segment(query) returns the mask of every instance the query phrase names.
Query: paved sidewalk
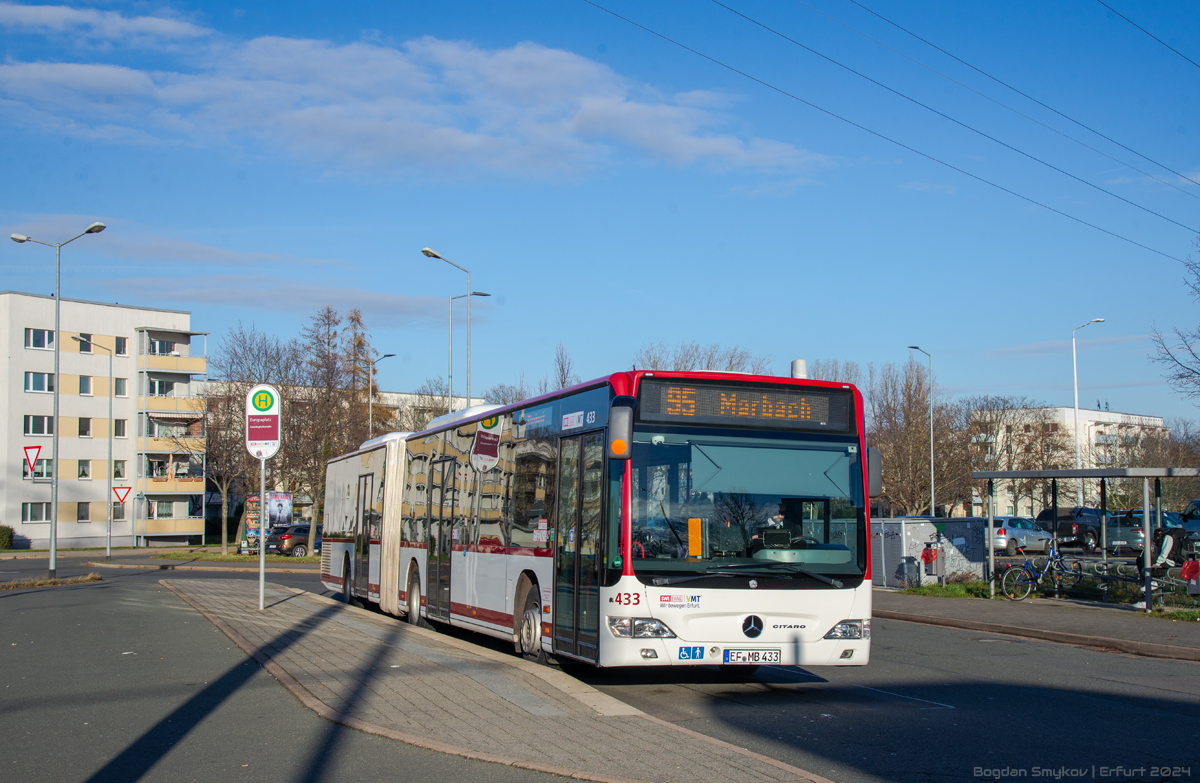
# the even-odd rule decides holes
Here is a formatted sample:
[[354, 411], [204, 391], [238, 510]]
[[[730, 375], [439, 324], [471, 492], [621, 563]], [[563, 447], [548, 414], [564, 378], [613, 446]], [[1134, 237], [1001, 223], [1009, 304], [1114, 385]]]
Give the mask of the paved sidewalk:
[[[123, 555], [119, 558], [114, 555], [113, 561], [93, 560], [82, 564], [89, 567], [124, 569], [152, 569], [168, 571], [195, 571], [259, 572], [258, 560], [252, 562], [229, 562], [223, 561], [158, 559], [151, 556], [135, 556]], [[319, 574], [320, 568], [319, 563], [292, 563], [276, 561], [267, 561], [265, 569], [268, 573]]]
[[257, 585], [243, 580], [161, 580], [162, 584], [179, 594], [263, 665], [302, 702], [325, 717], [352, 727], [444, 752], [577, 778], [601, 781], [652, 781], [656, 783], [733, 783], [804, 780], [829, 783], [825, 778], [644, 714], [554, 668], [536, 664], [317, 595], [270, 584], [266, 611], [257, 610]]
[[1200, 622], [1172, 621], [1146, 616], [1144, 612], [1089, 602], [1061, 599], [1028, 599], [1018, 602], [999, 599], [946, 598], [903, 594], [893, 591], [876, 589], [873, 593], [873, 617], [896, 619], [990, 632], [1005, 633], [1066, 643], [1108, 648], [1147, 656], [1200, 661]]

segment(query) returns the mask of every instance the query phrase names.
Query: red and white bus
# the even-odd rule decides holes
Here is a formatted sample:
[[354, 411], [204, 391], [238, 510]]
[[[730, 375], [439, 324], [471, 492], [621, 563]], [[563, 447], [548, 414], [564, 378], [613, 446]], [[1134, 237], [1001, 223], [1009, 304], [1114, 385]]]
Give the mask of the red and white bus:
[[364, 599], [414, 623], [445, 623], [512, 640], [518, 651], [533, 660], [553, 656], [605, 666], [654, 665], [863, 665], [869, 661], [871, 602], [868, 500], [879, 480], [878, 452], [864, 445], [862, 396], [853, 385], [733, 373], [623, 372], [510, 406], [477, 406], [435, 419], [424, 432], [388, 434], [328, 463], [321, 571], [323, 583], [349, 600]]

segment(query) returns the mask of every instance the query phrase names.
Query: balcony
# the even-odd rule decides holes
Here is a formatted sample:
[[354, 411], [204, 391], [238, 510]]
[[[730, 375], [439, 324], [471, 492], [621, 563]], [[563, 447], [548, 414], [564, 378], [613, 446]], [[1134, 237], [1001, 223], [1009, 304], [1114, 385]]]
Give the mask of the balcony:
[[142, 490], [147, 493], [182, 494], [195, 494], [204, 492], [204, 477], [182, 477], [149, 477], [140, 479]]
[[202, 374], [206, 372], [206, 359], [201, 357], [166, 355], [150, 355], [139, 355], [139, 369], [196, 374]]
[[204, 410], [204, 399], [197, 397], [146, 396], [142, 398], [141, 410], [166, 412], [193, 413], [199, 418]]
[[178, 534], [200, 535], [204, 534], [205, 520], [201, 518], [168, 518], [158, 519], [139, 520], [133, 524], [135, 535]]
[[177, 438], [165, 437], [141, 437], [138, 443], [138, 448], [140, 452], [161, 453], [202, 453], [205, 448], [205, 439], [200, 437], [181, 437]]

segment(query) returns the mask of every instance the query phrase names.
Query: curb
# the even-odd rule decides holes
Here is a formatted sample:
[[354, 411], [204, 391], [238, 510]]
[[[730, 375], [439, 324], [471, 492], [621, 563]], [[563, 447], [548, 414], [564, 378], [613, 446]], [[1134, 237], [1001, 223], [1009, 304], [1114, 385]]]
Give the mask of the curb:
[[[207, 566], [172, 565], [168, 564], [156, 565], [144, 565], [118, 564], [94, 562], [86, 562], [84, 566], [92, 567], [122, 569], [161, 570], [165, 571], [178, 570], [189, 570], [215, 572], [248, 572], [259, 573], [259, 568]], [[316, 569], [287, 569], [266, 567], [266, 573], [307, 574], [316, 574], [320, 572]]]
[[[319, 700], [282, 668], [227, 624], [164, 579], [158, 582], [181, 598], [224, 633], [248, 655], [261, 665], [304, 705], [326, 719], [363, 732], [401, 741], [422, 748], [461, 757], [598, 783], [648, 783], [648, 781], [611, 776], [477, 751], [397, 731], [340, 713]], [[488, 658], [493, 658], [535, 675], [553, 686], [570, 694], [582, 703], [602, 715], [621, 715], [641, 717], [653, 723], [793, 774], [812, 783], [834, 783], [828, 779], [794, 766], [646, 714], [563, 673], [520, 659], [512, 659], [466, 642], [415, 626], [408, 626], [408, 630], [432, 636], [440, 642]], [[378, 615], [365, 609], [347, 606], [331, 598], [280, 585], [273, 585], [303, 598], [340, 605], [341, 609], [358, 612], [378, 620]]]
[[873, 617], [961, 629], [1004, 634], [1066, 644], [1113, 649], [1122, 652], [1149, 657], [1200, 662], [1200, 649], [1180, 646], [1071, 633], [1003, 624], [874, 609], [872, 613]]

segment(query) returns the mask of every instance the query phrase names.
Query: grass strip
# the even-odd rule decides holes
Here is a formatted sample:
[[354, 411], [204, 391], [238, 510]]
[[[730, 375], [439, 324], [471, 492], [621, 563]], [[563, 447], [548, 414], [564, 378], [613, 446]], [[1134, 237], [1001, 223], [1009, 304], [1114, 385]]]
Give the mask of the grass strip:
[[[169, 553], [153, 555], [154, 559], [162, 559], [182, 561], [208, 561], [242, 563], [256, 563], [260, 560], [258, 555], [222, 555], [218, 553], [197, 552], [195, 553]], [[265, 562], [278, 563], [305, 564], [320, 564], [320, 556], [297, 557], [267, 554]]]
[[961, 583], [954, 583], [942, 585], [936, 583], [910, 587], [900, 590], [901, 594], [954, 598], [989, 598], [989, 588], [986, 580]]
[[0, 583], [0, 590], [33, 588], [81, 584], [101, 581], [102, 577], [97, 573], [93, 572], [86, 575], [66, 578], [56, 578], [52, 579], [47, 577], [19, 579], [8, 582]]

